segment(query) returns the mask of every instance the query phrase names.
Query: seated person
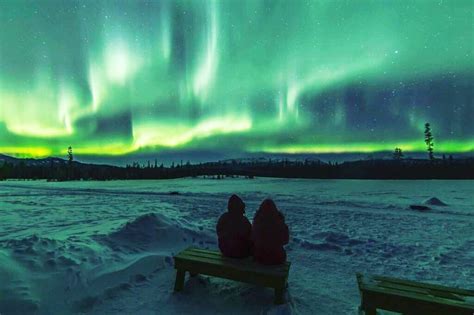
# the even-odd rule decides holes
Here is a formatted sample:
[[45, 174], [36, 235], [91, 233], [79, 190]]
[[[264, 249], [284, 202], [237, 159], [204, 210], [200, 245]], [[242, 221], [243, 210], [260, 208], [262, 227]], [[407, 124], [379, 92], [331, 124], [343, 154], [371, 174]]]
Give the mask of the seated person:
[[248, 219], [244, 216], [245, 210], [245, 204], [239, 196], [233, 195], [229, 198], [227, 212], [221, 215], [218, 221], [216, 229], [218, 237], [219, 249], [226, 256], [236, 258], [242, 258], [250, 256], [252, 250], [251, 231], [252, 227]]
[[263, 201], [255, 215], [253, 222], [253, 236], [252, 236], [254, 244], [253, 254], [257, 262], [267, 265], [275, 265], [284, 263], [286, 260], [286, 253], [283, 246], [289, 243], [289, 231], [283, 215], [277, 208], [274, 202], [270, 198]]

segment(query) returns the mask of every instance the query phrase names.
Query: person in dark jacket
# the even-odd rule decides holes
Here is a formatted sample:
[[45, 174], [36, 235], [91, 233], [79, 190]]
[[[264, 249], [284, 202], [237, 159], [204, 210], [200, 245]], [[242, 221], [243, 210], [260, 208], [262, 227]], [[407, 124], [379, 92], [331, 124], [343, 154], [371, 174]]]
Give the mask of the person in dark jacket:
[[283, 246], [289, 243], [289, 231], [282, 213], [277, 208], [274, 202], [270, 199], [266, 199], [262, 203], [256, 213], [253, 221], [252, 236], [254, 243], [253, 255], [257, 262], [267, 265], [275, 265], [280, 264], [286, 261], [286, 253]]
[[252, 252], [252, 231], [251, 233], [252, 228], [250, 222], [245, 216], [245, 204], [240, 197], [234, 194], [229, 198], [227, 211], [219, 218], [216, 228], [218, 238], [219, 248], [225, 256], [236, 258], [242, 258], [250, 256]]

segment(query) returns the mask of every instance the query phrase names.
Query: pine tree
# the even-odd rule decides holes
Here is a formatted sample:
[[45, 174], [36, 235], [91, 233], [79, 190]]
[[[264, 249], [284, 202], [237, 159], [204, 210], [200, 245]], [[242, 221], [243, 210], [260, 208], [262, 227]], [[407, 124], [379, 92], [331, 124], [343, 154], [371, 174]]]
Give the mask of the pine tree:
[[434, 139], [432, 135], [431, 128], [429, 123], [425, 123], [425, 129], [424, 134], [425, 138], [425, 142], [427, 146], [427, 149], [429, 157], [430, 160], [434, 160], [434, 155], [433, 153], [434, 151], [433, 146], [434, 148], [434, 143], [433, 141]]
[[69, 180], [73, 179], [74, 178], [73, 161], [73, 153], [72, 148], [73, 147], [69, 146], [67, 151], [68, 161], [68, 166], [66, 172], [66, 179]]
[[68, 159], [69, 164], [72, 164], [73, 160], [73, 153], [72, 148], [73, 147], [69, 146], [67, 151]]
[[403, 158], [403, 154], [402, 149], [397, 147], [397, 149], [396, 147], [393, 154], [393, 158], [396, 160], [401, 160]]

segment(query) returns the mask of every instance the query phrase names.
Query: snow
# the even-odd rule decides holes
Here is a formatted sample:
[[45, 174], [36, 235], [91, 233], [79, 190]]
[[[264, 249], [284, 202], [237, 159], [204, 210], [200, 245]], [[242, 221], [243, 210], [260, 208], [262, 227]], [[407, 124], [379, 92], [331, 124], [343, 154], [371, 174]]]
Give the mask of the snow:
[[[474, 187], [471, 181], [396, 181], [251, 179], [183, 179], [160, 181], [69, 182], [61, 183], [7, 181], [0, 184], [0, 314], [192, 314], [197, 312], [204, 314], [355, 314], [360, 300], [354, 272], [386, 275], [470, 289], [474, 289]], [[286, 217], [291, 237], [287, 250], [291, 265], [286, 305], [273, 306], [273, 290], [212, 277], [200, 276], [187, 280], [183, 292], [173, 295], [175, 273], [172, 256], [190, 245], [216, 249], [215, 225], [231, 193], [238, 193], [247, 204], [247, 217], [252, 218], [260, 202], [267, 197], [273, 198]], [[443, 207], [434, 207], [428, 213], [409, 210], [409, 205], [434, 196], [448, 203]]]
[[423, 202], [423, 204], [439, 206], [446, 206], [448, 205], [439, 199], [435, 197], [431, 197], [433, 198], [428, 199]]

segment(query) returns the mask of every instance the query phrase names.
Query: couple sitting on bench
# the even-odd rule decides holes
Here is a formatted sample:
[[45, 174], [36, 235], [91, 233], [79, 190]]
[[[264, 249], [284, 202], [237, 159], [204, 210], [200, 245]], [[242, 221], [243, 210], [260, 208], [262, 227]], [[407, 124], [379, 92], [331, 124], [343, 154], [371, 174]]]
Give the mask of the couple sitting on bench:
[[252, 226], [245, 216], [245, 204], [239, 196], [233, 194], [228, 201], [228, 211], [220, 216], [216, 229], [218, 237], [219, 248], [224, 256], [235, 258], [244, 258], [252, 255], [257, 262], [266, 265], [278, 265], [286, 262], [286, 253], [283, 246], [287, 244], [289, 240], [289, 231], [283, 215], [277, 208], [274, 202], [270, 199], [264, 200], [255, 214]]
[[[252, 226], [249, 221], [244, 215], [245, 211], [245, 204], [238, 196], [234, 195], [228, 200], [228, 211], [220, 217], [217, 226], [218, 242], [221, 253], [215, 251], [192, 247], [186, 249], [174, 256], [176, 272], [175, 291], [182, 291], [184, 284], [186, 271], [191, 275], [202, 274], [260, 285], [266, 287], [273, 288], [275, 292], [275, 304], [281, 304], [285, 302], [284, 294], [286, 290], [290, 263], [286, 261], [286, 253], [283, 246], [287, 244], [289, 239], [289, 232], [283, 216], [278, 210], [274, 202], [268, 198], [261, 204], [255, 215]], [[256, 262], [251, 259], [240, 259], [253, 256]]]

